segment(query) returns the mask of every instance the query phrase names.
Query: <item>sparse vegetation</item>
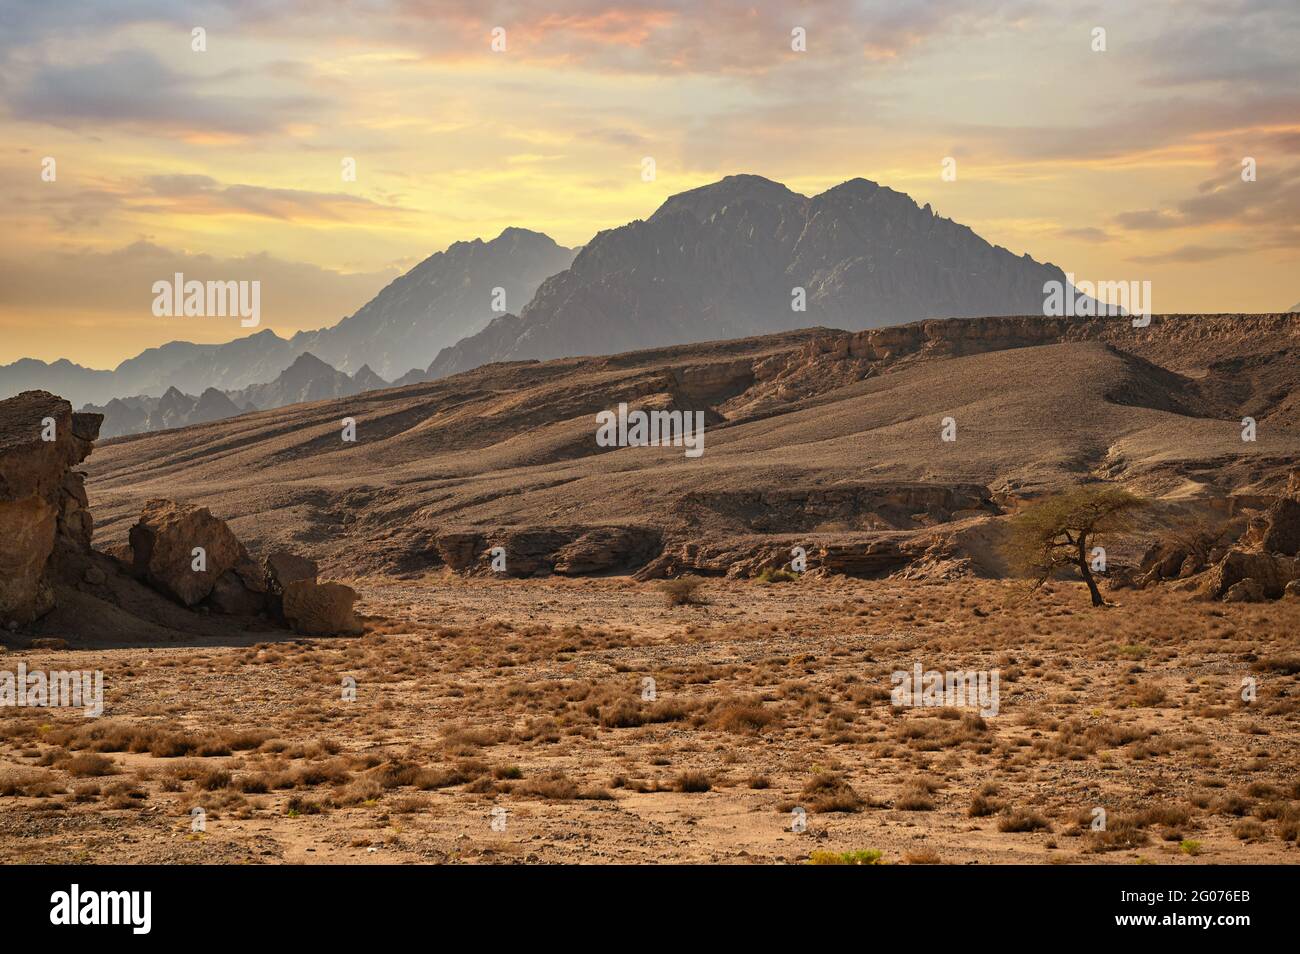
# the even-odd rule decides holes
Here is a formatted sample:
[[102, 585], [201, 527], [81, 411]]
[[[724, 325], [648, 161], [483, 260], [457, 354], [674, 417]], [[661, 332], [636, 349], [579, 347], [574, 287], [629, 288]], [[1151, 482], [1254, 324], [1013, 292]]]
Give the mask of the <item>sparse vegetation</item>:
[[[721, 587], [709, 612], [679, 617], [660, 608], [655, 590], [584, 581], [605, 602], [573, 602], [571, 581], [532, 582], [495, 613], [515, 612], [511, 620], [349, 640], [300, 640], [245, 646], [96, 652], [108, 685], [133, 684], [137, 695], [113, 702], [113, 716], [88, 721], [73, 713], [17, 711], [0, 721], [0, 794], [5, 814], [49, 835], [0, 845], [0, 860], [53, 858], [85, 827], [49, 828], [50, 819], [97, 813], [169, 818], [188, 835], [190, 808], [202, 804], [210, 821], [248, 819], [254, 825], [209, 827], [209, 838], [143, 836], [117, 850], [133, 859], [197, 861], [205, 851], [259, 852], [259, 832], [289, 825], [316, 833], [323, 860], [348, 860], [372, 846], [407, 861], [463, 857], [490, 843], [499, 860], [732, 859], [741, 843], [755, 856], [801, 861], [815, 848], [830, 855], [887, 832], [902, 864], [967, 864], [995, 844], [999, 858], [1064, 864], [1141, 851], [1151, 862], [1176, 852], [1187, 861], [1285, 860], [1300, 837], [1300, 789], [1283, 758], [1300, 683], [1294, 660], [1295, 604], [1283, 601], [1252, 609], [1248, 627], [1231, 608], [1156, 589], [1139, 591], [1111, 610], [1101, 639], [1091, 614], [1071, 612], [1084, 584], [1049, 580], [1032, 603], [999, 611], [1010, 588], [996, 581], [968, 580], [919, 593], [911, 582], [804, 579], [796, 588]], [[999, 668], [1004, 706], [996, 717], [953, 706], [906, 710], [890, 705], [891, 673], [900, 660], [919, 657], [937, 668]], [[222, 694], [181, 702], [174, 688], [195, 671], [234, 681], [256, 707]], [[688, 839], [672, 825], [624, 841], [627, 818], [680, 817], [691, 819]], [[1240, 706], [1240, 680], [1220, 668], [1225, 657], [1260, 674], [1256, 703]], [[353, 673], [364, 692], [340, 706], [334, 672]], [[489, 811], [498, 804], [510, 812], [506, 836], [489, 830]], [[1106, 828], [1091, 829], [1093, 805], [1107, 806]], [[654, 678], [658, 696], [641, 698], [646, 677]], [[627, 623], [648, 615], [656, 627]]]

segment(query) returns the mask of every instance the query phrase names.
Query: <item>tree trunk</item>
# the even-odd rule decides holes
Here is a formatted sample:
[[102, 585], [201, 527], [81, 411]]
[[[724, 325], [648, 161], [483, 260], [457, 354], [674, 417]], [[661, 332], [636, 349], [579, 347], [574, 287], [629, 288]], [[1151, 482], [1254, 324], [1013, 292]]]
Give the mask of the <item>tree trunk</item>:
[[1086, 551], [1086, 533], [1080, 533], [1077, 542], [1077, 560], [1081, 575], [1089, 590], [1091, 596], [1092, 606], [1097, 607], [1104, 606], [1105, 602], [1100, 593], [1092, 574]]

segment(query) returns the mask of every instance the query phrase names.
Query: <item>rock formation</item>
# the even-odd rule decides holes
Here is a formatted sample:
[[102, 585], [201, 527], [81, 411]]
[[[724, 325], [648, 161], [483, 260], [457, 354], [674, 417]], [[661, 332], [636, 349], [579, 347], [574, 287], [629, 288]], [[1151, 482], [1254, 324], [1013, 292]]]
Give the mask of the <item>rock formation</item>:
[[248, 558], [246, 551], [224, 522], [212, 516], [208, 509], [184, 505], [161, 499], [154, 499], [147, 503], [137, 524], [130, 530], [129, 537], [135, 572], [153, 587], [187, 606], [194, 606], [211, 594], [218, 580]]
[[28, 635], [46, 643], [89, 640], [128, 641], [224, 634], [232, 624], [241, 629], [269, 628], [279, 621], [310, 635], [358, 634], [363, 630], [351, 607], [358, 594], [339, 583], [318, 583], [316, 563], [284, 551], [269, 555], [265, 569], [257, 566], [226, 523], [205, 508], [163, 499], [149, 499], [128, 534], [129, 544], [111, 555], [91, 549], [93, 528], [82, 474], [72, 469], [91, 453], [101, 420], [100, 415], [73, 413], [70, 403], [47, 392], [31, 391], [0, 402], [0, 624], [7, 632], [26, 627]]
[[1235, 602], [1258, 602], [1280, 598], [1294, 590], [1300, 576], [1300, 469], [1290, 474], [1287, 484], [1275, 500], [1248, 522], [1244, 532], [1238, 536], [1217, 530], [1182, 536], [1179, 541], [1153, 545], [1146, 553], [1132, 581], [1136, 586], [1146, 586], [1172, 580], [1185, 581], [1187, 587], [1196, 589], [1204, 598]]
[[313, 636], [358, 635], [364, 630], [351, 609], [358, 596], [354, 589], [337, 582], [319, 583], [313, 579], [289, 582], [283, 592], [283, 616], [296, 633]]
[[25, 625], [49, 612], [54, 607], [53, 579], [60, 550], [89, 550], [93, 526], [87, 507], [83, 475], [71, 469], [90, 455], [102, 417], [94, 414], [74, 414], [69, 403], [46, 391], [28, 391], [0, 403], [0, 626]]

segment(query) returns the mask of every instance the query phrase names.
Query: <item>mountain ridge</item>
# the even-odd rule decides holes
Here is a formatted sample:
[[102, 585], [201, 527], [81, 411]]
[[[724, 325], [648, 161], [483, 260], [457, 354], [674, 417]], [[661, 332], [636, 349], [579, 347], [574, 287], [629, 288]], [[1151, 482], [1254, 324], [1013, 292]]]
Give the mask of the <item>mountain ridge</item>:
[[1041, 312], [1044, 282], [1067, 280], [1060, 267], [1015, 254], [978, 236], [971, 228], [941, 216], [902, 193], [863, 178], [853, 178], [809, 198], [761, 176], [737, 175], [669, 197], [646, 219], [601, 232], [582, 248], [569, 268], [542, 283], [531, 301], [516, 315], [497, 319], [477, 334], [440, 353], [426, 372], [433, 378], [471, 369], [483, 363], [627, 351], [672, 343], [740, 337], [820, 324], [852, 331], [923, 319]]

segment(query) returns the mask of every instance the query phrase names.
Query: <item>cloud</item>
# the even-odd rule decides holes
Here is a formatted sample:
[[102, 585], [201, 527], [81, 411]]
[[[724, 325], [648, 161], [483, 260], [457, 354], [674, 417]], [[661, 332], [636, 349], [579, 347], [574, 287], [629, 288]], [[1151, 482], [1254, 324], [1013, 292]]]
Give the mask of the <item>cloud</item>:
[[[838, 0], [810, 0], [796, 6], [740, 0], [573, 0], [557, 6], [552, 0], [484, 0], [471, 6], [457, 0], [400, 0], [384, 12], [366, 11], [368, 35], [381, 35], [432, 60], [448, 62], [492, 56], [490, 41], [493, 27], [506, 29], [507, 55], [511, 60], [573, 67], [598, 72], [674, 74], [766, 74], [799, 57], [830, 59], [849, 65], [896, 59], [929, 39], [977, 22], [985, 30], [993, 22], [1023, 17], [1027, 6], [1018, 2], [977, 2], [973, 0], [862, 0], [850, 5]], [[796, 26], [806, 30], [808, 53], [798, 55], [791, 50], [791, 32]]]
[[220, 91], [225, 81], [220, 77], [210, 79], [178, 73], [146, 50], [116, 51], [97, 63], [69, 65], [45, 65], [37, 68], [24, 80], [5, 84], [14, 88], [6, 95], [13, 118], [68, 128], [116, 126], [160, 135], [176, 134], [198, 138], [220, 136], [241, 138], [285, 131], [291, 124], [319, 111], [328, 101], [313, 95], [276, 96], [260, 95], [239, 96]]
[[1186, 264], [1206, 262], [1247, 253], [1250, 249], [1239, 247], [1215, 247], [1199, 245], [1185, 245], [1170, 251], [1147, 255], [1131, 256], [1130, 261], [1143, 264], [1171, 264], [1175, 263]]
[[361, 218], [399, 216], [407, 211], [398, 207], [382, 205], [365, 198], [341, 193], [328, 193], [282, 188], [269, 188], [244, 184], [225, 185], [207, 175], [175, 174], [148, 177], [144, 182], [145, 204], [155, 206], [151, 211], [166, 211], [197, 215], [241, 214], [287, 221], [318, 220], [354, 222]]
[[1098, 243], [1112, 241], [1112, 236], [1103, 229], [1094, 227], [1082, 227], [1080, 228], [1065, 228], [1060, 230], [1059, 234], [1063, 237], [1082, 241]]
[[1242, 181], [1241, 166], [1234, 166], [1197, 184], [1195, 194], [1176, 201], [1167, 207], [1123, 212], [1114, 216], [1114, 222], [1127, 231], [1146, 232], [1214, 227], [1247, 232], [1243, 244], [1252, 248], [1300, 247], [1300, 165], [1288, 167], [1266, 166], [1258, 168], [1256, 181]]

